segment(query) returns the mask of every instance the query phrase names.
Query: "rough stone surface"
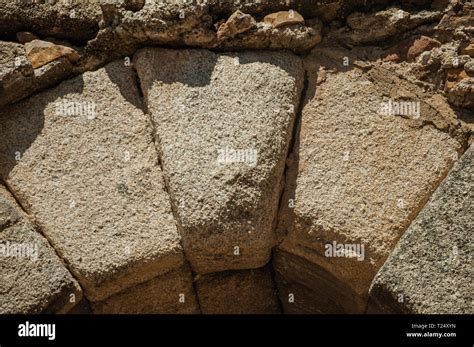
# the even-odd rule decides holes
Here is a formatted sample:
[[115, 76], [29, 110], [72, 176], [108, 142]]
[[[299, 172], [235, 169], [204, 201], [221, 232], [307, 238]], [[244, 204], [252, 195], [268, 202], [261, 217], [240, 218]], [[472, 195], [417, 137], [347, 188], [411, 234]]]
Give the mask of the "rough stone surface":
[[[474, 140], [473, 63], [474, 3], [458, 0], [301, 0], [184, 1], [180, 0], [68, 0], [0, 0], [0, 178], [26, 211], [15, 223], [9, 213], [0, 224], [15, 237], [23, 235], [15, 229], [31, 220], [28, 230], [39, 237], [46, 236], [61, 260], [85, 288], [85, 295], [75, 307], [59, 289], [41, 299], [25, 299], [24, 312], [111, 313], [199, 313], [198, 293], [204, 313], [275, 313], [279, 311], [272, 276], [276, 281], [284, 313], [458, 312], [469, 301], [464, 284], [456, 291], [443, 284], [407, 297], [390, 278], [368, 293], [373, 277], [455, 162]], [[409, 258], [407, 265], [400, 255], [394, 269], [436, 266]], [[21, 99], [88, 71], [93, 71], [25, 101]], [[447, 279], [466, 277], [465, 263], [452, 265], [455, 271]], [[307, 70], [304, 87], [301, 60], [284, 49], [306, 57], [315, 46], [319, 47], [304, 60]], [[439, 249], [444, 240], [423, 241], [425, 245]], [[402, 282], [411, 292], [417, 291], [413, 279]], [[138, 49], [156, 45], [170, 49], [144, 49], [131, 61]], [[329, 246], [339, 247], [331, 257], [327, 252]], [[0, 285], [17, 295], [7, 281]], [[147, 104], [137, 89], [140, 82]], [[32, 288], [46, 288], [40, 280]]]
[[[300, 59], [290, 54], [271, 52], [228, 54], [215, 54], [209, 51], [195, 50], [180, 51], [161, 49], [144, 49], [137, 54], [135, 61], [148, 107], [154, 119], [164, 173], [178, 218], [187, 257], [196, 273], [208, 273], [234, 269], [258, 268], [266, 264], [270, 257], [270, 251], [276, 242], [273, 230], [281, 187], [281, 179], [295, 115], [303, 82], [303, 71]], [[240, 163], [232, 157], [232, 150], [241, 151]]]
[[232, 16], [230, 16], [228, 20], [220, 26], [217, 32], [217, 39], [222, 40], [233, 37], [239, 34], [247, 31], [251, 29], [256, 26], [256, 21], [251, 15], [245, 14], [240, 11], [236, 11]]
[[474, 74], [474, 59], [470, 59], [464, 66], [464, 70], [465, 70], [467, 74]]
[[460, 40], [472, 40], [472, 36], [474, 33], [473, 21], [474, 15], [474, 7], [472, 2], [464, 1], [461, 3], [457, 1], [450, 2], [457, 5], [453, 6], [448, 6], [447, 10], [442, 18], [436, 26], [438, 35], [447, 41]]
[[36, 69], [49, 63], [59, 58], [64, 56], [73, 63], [78, 61], [80, 59], [80, 55], [72, 48], [60, 45], [55, 44], [50, 42], [39, 40], [33, 40], [25, 44], [26, 55], [31, 62], [34, 69]]
[[470, 109], [474, 110], [474, 77], [470, 78], [465, 78], [451, 88], [449, 88], [448, 97], [451, 103], [460, 107], [470, 108]]
[[13, 100], [27, 88], [25, 85], [29, 82], [32, 83], [34, 71], [30, 61], [26, 57], [25, 49], [23, 45], [11, 42], [6, 42], [0, 41], [0, 105], [3, 105]]
[[292, 50], [296, 52], [303, 52], [308, 51], [322, 41], [322, 23], [318, 20], [307, 21], [307, 25], [297, 25], [274, 28], [272, 25], [262, 22], [257, 23], [256, 27], [250, 31], [244, 33], [235, 37], [231, 40], [226, 40], [221, 42], [213, 48], [221, 50], [244, 50], [267, 49], [277, 50], [286, 49]]
[[[206, 2], [213, 13], [223, 13], [229, 15], [237, 10], [254, 15], [262, 15], [280, 11], [287, 11], [292, 9], [299, 12], [306, 18], [319, 17], [327, 21], [344, 18], [356, 8], [370, 8], [376, 5], [390, 4], [390, 0], [262, 0], [258, 1], [252, 0], [228, 1], [216, 0], [210, 0]], [[432, 1], [428, 0], [402, 0], [398, 1], [403, 5], [411, 5], [414, 3], [427, 6]]]
[[411, 44], [408, 49], [407, 53], [407, 57], [409, 60], [413, 60], [421, 54], [432, 49], [441, 45], [441, 43], [435, 39], [430, 38], [425, 36], [419, 36], [421, 37], [415, 39]]
[[[344, 29], [335, 36], [347, 42], [362, 40], [380, 40], [386, 36], [391, 37], [437, 20], [445, 13], [444, 22], [439, 25], [438, 32], [449, 40], [464, 39], [469, 21], [469, 8], [465, 6], [461, 17], [449, 10], [453, 5], [446, 3], [441, 6], [432, 4], [432, 11], [410, 12], [397, 8], [390, 8], [379, 13], [352, 13], [355, 9], [368, 11], [389, 4], [389, 0], [263, 0], [258, 2], [247, 0], [237, 2], [214, 0], [196, 3], [171, 0], [160, 1], [124, 0], [109, 2], [94, 0], [85, 2], [56, 0], [40, 1], [18, 1], [0, 0], [0, 36], [12, 40], [27, 29], [33, 35], [69, 40], [78, 46], [83, 46], [80, 50], [81, 58], [77, 66], [72, 69], [75, 74], [98, 69], [106, 63], [134, 53], [136, 49], [145, 45], [189, 46], [224, 50], [268, 49], [287, 49], [296, 52], [307, 52], [322, 40], [322, 23], [345, 18], [351, 13], [351, 28]], [[278, 13], [301, 13], [306, 19], [304, 24], [275, 28], [263, 21], [250, 30], [226, 40], [219, 40], [215, 27], [237, 10], [263, 20], [266, 15]], [[406, 0], [399, 3], [410, 8], [413, 4], [430, 9], [429, 1], [418, 1]], [[51, 83], [42, 83], [35, 88], [29, 88], [23, 97], [55, 84], [56, 80]], [[455, 33], [449, 29], [461, 25]], [[280, 24], [289, 23], [287, 17]], [[18, 41], [26, 42], [20, 35]], [[302, 17], [296, 15], [300, 24]], [[16, 102], [18, 98], [4, 103]]]
[[[126, 31], [137, 37], [142, 37], [156, 42], [163, 39], [162, 43], [167, 40], [184, 42], [197, 39], [202, 43], [216, 34], [210, 30], [213, 18], [221, 19], [226, 18], [238, 10], [251, 15], [262, 17], [275, 12], [293, 10], [299, 12], [306, 18], [320, 18], [326, 22], [344, 18], [356, 8], [370, 8], [375, 5], [388, 4], [388, 0], [264, 0], [256, 2], [252, 0], [232, 1], [213, 0], [196, 2], [187, 2], [172, 0], [157, 1], [125, 0], [110, 2], [97, 0], [77, 1], [50, 0], [46, 3], [29, 1], [20, 1], [0, 0], [0, 35], [13, 37], [18, 32], [27, 30], [43, 36], [51, 36], [83, 42], [96, 38], [99, 31], [104, 30], [109, 32], [104, 36], [110, 38], [109, 33], [114, 32], [118, 35], [124, 35]], [[411, 1], [401, 1], [402, 5]]]
[[98, 30], [98, 24], [101, 14], [99, 3], [100, 0], [76, 1], [51, 0], [45, 1], [22, 1], [0, 0], [0, 36], [14, 36], [17, 32], [28, 31], [44, 36], [51, 36], [61, 38], [83, 41], [93, 38]]
[[[151, 45], [186, 46], [219, 49], [286, 49], [296, 51], [305, 51], [309, 50], [321, 41], [321, 22], [316, 19], [312, 25], [287, 28], [272, 28], [272, 26], [262, 22], [255, 24], [251, 13], [262, 13], [266, 7], [270, 6], [269, 1], [258, 9], [244, 4], [228, 7], [215, 1], [210, 1], [202, 4], [158, 3], [149, 2], [138, 12], [128, 11], [123, 7], [111, 5], [102, 6], [103, 16], [101, 23], [101, 29], [95, 38], [88, 43], [84, 50], [85, 56], [81, 64], [89, 69], [99, 62], [125, 54], [131, 54], [140, 46]], [[229, 22], [222, 24], [228, 17], [234, 13]], [[235, 9], [227, 15], [227, 9]], [[216, 32], [215, 26], [221, 28]], [[238, 18], [242, 19], [237, 23]]]
[[[283, 209], [280, 215], [282, 233], [289, 233], [279, 249], [305, 259], [347, 284], [358, 295], [365, 298], [374, 275], [390, 253], [396, 242], [448, 171], [465, 144], [450, 136], [447, 123], [443, 123], [443, 108], [434, 108], [417, 87], [394, 77], [383, 69], [375, 68], [366, 73], [356, 67], [344, 67], [342, 58], [347, 52], [335, 57], [334, 50], [316, 49], [306, 61], [309, 71], [308, 95], [303, 112], [301, 130], [293, 158], [293, 164], [287, 178], [287, 190], [282, 202]], [[395, 114], [386, 116], [381, 112], [383, 103], [390, 101], [411, 100], [420, 103], [420, 118]], [[360, 258], [351, 256], [331, 257], [326, 256], [327, 245], [335, 242], [339, 244], [352, 244], [364, 246], [364, 256]]]
[[23, 45], [11, 42], [6, 42], [0, 41], [0, 78], [1, 86], [5, 89], [9, 86], [8, 82], [17, 78], [25, 76], [29, 76], [33, 74], [33, 69], [30, 62], [25, 58], [26, 54], [25, 49]]
[[33, 215], [38, 224], [84, 288], [87, 298], [92, 301], [101, 300], [132, 285], [138, 284], [181, 266], [184, 260], [179, 237], [171, 211], [169, 197], [165, 191], [148, 120], [139, 107], [141, 103], [132, 70], [120, 61], [94, 72], [90, 72], [65, 82], [55, 88], [3, 109], [0, 114], [0, 174], [27, 211]]
[[73, 68], [69, 60], [63, 57], [56, 60], [35, 70], [26, 55], [24, 46], [16, 43], [0, 41], [0, 106], [15, 102], [41, 89], [52, 85], [70, 76]]
[[472, 274], [473, 276], [472, 257], [474, 244], [472, 218], [474, 211], [472, 202], [474, 198], [474, 149], [472, 145], [461, 158], [447, 177], [433, 195], [430, 200], [397, 244], [396, 248], [375, 278], [371, 288], [371, 303], [377, 307], [374, 311], [425, 314], [474, 314]]
[[308, 18], [319, 17], [327, 21], [335, 19], [337, 17], [341, 17], [349, 11], [349, 7], [357, 6], [356, 2], [362, 2], [359, 0], [355, 1], [351, 0], [338, 1], [332, 0], [324, 0], [320, 1], [316, 0], [264, 0], [260, 1], [246, 0], [238, 2], [230, 1], [210, 0], [212, 10], [215, 12], [231, 13], [237, 9], [249, 14], [261, 16], [282, 11], [287, 11], [292, 9], [299, 12]]
[[462, 49], [461, 54], [469, 55], [470, 57], [474, 57], [474, 43], [472, 43]]
[[438, 11], [429, 11], [409, 12], [399, 8], [390, 8], [388, 9], [372, 13], [355, 12], [348, 16], [347, 20], [348, 28], [342, 28], [331, 34], [337, 39], [352, 44], [358, 45], [376, 43], [386, 40], [424, 24], [432, 23], [441, 19], [442, 13]]
[[92, 304], [92, 311], [97, 314], [196, 314], [200, 312], [192, 286], [191, 275], [189, 269], [184, 266], [146, 282], [116, 294], [103, 301]]
[[266, 16], [265, 15], [264, 22], [272, 25], [275, 28], [291, 25], [300, 24], [304, 24], [304, 19], [302, 15], [295, 11], [292, 10], [288, 11], [282, 11], [273, 13]]
[[75, 304], [81, 300], [82, 292], [78, 284], [66, 268], [46, 239], [34, 229], [28, 219], [10, 194], [4, 187], [0, 185], [0, 314], [64, 313], [71, 309]]
[[412, 61], [421, 54], [441, 45], [440, 41], [424, 36], [419, 36], [407, 40], [399, 44], [387, 53], [389, 55], [385, 57], [385, 60], [403, 61], [406, 60]]
[[[67, 60], [57, 60], [52, 66], [48, 65], [50, 71], [47, 75], [43, 74], [38, 78], [23, 79], [3, 95], [0, 89], [0, 106], [15, 102], [33, 93], [54, 85], [70, 76], [98, 69], [107, 63], [133, 54], [140, 47], [147, 45], [159, 45], [197, 47], [220, 50], [285, 49], [305, 53], [322, 41], [322, 23], [318, 18], [336, 17], [342, 5], [336, 1], [319, 1], [314, 4], [314, 0], [294, 1], [264, 1], [258, 4], [251, 1], [235, 3], [212, 0], [201, 4], [166, 1], [121, 0], [111, 3], [94, 1], [62, 4], [60, 0], [50, 0], [48, 4], [15, 2], [0, 0], [0, 37], [25, 43], [30, 41], [38, 35], [49, 41], [56, 39], [67, 39], [76, 46], [81, 58], [76, 62], [77, 56], [73, 57], [72, 64]], [[263, 22], [256, 23], [249, 14], [244, 16], [243, 27], [224, 25], [220, 35], [216, 31], [215, 27], [236, 11], [262, 16], [276, 10], [289, 10], [291, 7], [300, 10], [310, 18], [305, 25], [300, 25], [277, 28]]]
[[275, 314], [280, 313], [280, 305], [278, 299], [278, 295], [271, 274], [270, 267], [252, 270], [231, 271], [220, 273], [205, 275], [198, 279], [195, 284], [199, 300], [202, 313], [207, 314]]

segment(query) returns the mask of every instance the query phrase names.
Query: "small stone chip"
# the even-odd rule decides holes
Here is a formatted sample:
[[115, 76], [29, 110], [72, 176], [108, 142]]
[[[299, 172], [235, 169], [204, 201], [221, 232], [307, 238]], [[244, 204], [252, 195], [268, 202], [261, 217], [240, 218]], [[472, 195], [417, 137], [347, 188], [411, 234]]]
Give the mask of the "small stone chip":
[[294, 10], [288, 11], [282, 11], [273, 13], [268, 15], [264, 18], [264, 22], [270, 24], [275, 28], [292, 25], [297, 24], [304, 24], [304, 20], [303, 16]]
[[78, 61], [81, 58], [77, 51], [69, 47], [64, 46], [55, 44], [47, 41], [38, 40], [34, 40], [25, 44], [26, 52], [27, 57], [31, 62], [34, 69], [38, 68], [47, 64], [61, 57], [65, 56], [69, 61], [74, 62]]
[[256, 26], [256, 21], [251, 15], [245, 14], [238, 10], [232, 14], [227, 21], [220, 26], [217, 33], [217, 37], [219, 41], [225, 40], [225, 39], [233, 37], [239, 34], [247, 31], [251, 29]]

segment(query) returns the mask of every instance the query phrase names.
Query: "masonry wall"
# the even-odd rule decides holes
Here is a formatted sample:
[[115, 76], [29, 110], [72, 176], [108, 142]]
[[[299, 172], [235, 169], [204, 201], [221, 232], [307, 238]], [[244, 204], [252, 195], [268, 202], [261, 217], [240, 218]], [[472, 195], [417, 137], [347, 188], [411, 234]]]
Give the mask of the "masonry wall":
[[[327, 313], [469, 313], [470, 287], [462, 284], [469, 267], [473, 243], [470, 222], [473, 186], [470, 159], [472, 136], [474, 52], [467, 25], [474, 8], [456, 1], [362, 2], [305, 1], [229, 4], [210, 2], [185, 4], [172, 2], [159, 6], [151, 1], [126, 1], [121, 4], [18, 4], [0, 1], [0, 257], [0, 313], [302, 314]], [[453, 286], [428, 281], [430, 273], [442, 276]], [[52, 28], [49, 19], [58, 19], [59, 27]]]

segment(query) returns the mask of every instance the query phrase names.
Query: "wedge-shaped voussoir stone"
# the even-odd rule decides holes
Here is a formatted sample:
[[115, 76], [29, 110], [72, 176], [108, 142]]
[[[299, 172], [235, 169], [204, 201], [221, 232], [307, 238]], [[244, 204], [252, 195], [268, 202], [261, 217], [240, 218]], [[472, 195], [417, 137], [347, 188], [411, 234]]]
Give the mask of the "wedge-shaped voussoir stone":
[[172, 214], [168, 195], [165, 191], [154, 145], [149, 120], [139, 108], [140, 102], [132, 71], [121, 62], [114, 62], [101, 69], [64, 82], [53, 89], [6, 108], [0, 112], [0, 174], [28, 212], [32, 214], [46, 235], [85, 290], [86, 297], [92, 301], [99, 301], [130, 286], [149, 280], [182, 265], [184, 260], [180, 240]]
[[82, 292], [78, 284], [45, 238], [34, 229], [14, 199], [4, 187], [0, 185], [0, 314], [65, 313], [81, 300]]
[[456, 164], [454, 168], [433, 195], [430, 200], [400, 240], [395, 249], [376, 276], [370, 290], [371, 295], [369, 312], [433, 314], [473, 314], [473, 265], [474, 231], [472, 220], [474, 213], [474, 149], [472, 145]]
[[276, 314], [281, 312], [276, 288], [273, 281], [270, 268], [268, 267], [251, 270], [227, 271], [225, 272], [205, 275], [198, 279], [195, 284], [200, 304], [201, 309], [204, 314]]
[[183, 266], [151, 280], [116, 294], [102, 301], [91, 304], [93, 312], [99, 314], [196, 314], [200, 313], [199, 307], [194, 293], [191, 278], [191, 272], [187, 266]]
[[294, 119], [304, 78], [301, 60], [292, 54], [275, 52], [245, 52], [232, 55], [200, 50], [145, 49], [135, 55], [135, 63], [150, 112], [154, 120], [165, 179], [168, 183], [173, 205], [177, 212], [185, 252], [195, 272], [202, 274], [233, 269], [260, 268], [268, 262], [271, 248], [276, 242], [272, 229], [276, 216], [283, 172]]
[[[366, 301], [370, 285], [377, 271], [383, 264], [398, 240], [452, 166], [463, 146], [462, 142], [452, 137], [447, 130], [434, 128], [438, 121], [428, 121], [442, 116], [426, 100], [419, 88], [376, 67], [366, 73], [356, 67], [344, 68], [343, 59], [335, 60], [322, 49], [313, 51], [306, 62], [309, 70], [309, 85], [292, 166], [287, 176], [287, 190], [282, 200], [281, 227], [288, 235], [280, 246], [281, 250], [298, 256], [321, 268], [316, 273], [328, 273]], [[388, 107], [402, 101], [414, 105], [409, 114], [402, 114]], [[326, 290], [327, 295], [341, 292]], [[291, 278], [291, 274], [282, 273], [284, 277]], [[348, 307], [347, 311], [354, 312], [354, 307]]]

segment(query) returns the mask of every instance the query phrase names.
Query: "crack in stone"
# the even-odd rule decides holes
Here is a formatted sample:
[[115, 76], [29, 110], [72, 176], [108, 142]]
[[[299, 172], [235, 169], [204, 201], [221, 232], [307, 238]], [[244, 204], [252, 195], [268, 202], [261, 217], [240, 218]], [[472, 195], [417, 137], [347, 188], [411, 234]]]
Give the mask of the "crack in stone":
[[294, 164], [294, 157], [297, 144], [302, 121], [304, 105], [306, 100], [309, 87], [309, 72], [305, 67], [304, 72], [303, 88], [300, 93], [298, 106], [296, 110], [295, 118], [292, 131], [292, 136], [288, 148], [286, 159], [285, 168], [281, 180], [282, 185], [274, 228], [275, 233], [279, 239], [277, 245], [273, 247], [270, 262], [272, 280], [274, 281], [275, 287], [278, 293], [278, 299], [283, 313], [283, 304], [281, 301], [281, 294], [278, 286], [276, 280], [275, 270], [273, 264], [274, 251], [283, 241], [286, 235], [279, 235], [279, 228], [283, 219], [282, 213], [283, 209], [283, 204], [289, 202], [284, 200], [289, 176]]
[[[267, 265], [271, 271], [271, 277], [277, 292], [281, 294], [276, 281], [276, 271], [273, 265], [274, 252], [287, 235], [279, 235], [281, 226], [289, 222], [288, 215], [284, 210], [284, 204], [289, 203], [285, 199], [285, 193], [291, 180], [296, 180], [297, 176], [290, 177], [292, 170], [297, 163], [296, 159], [298, 148], [299, 133], [302, 123], [303, 111], [309, 90], [309, 72], [305, 66], [304, 73], [303, 87], [300, 92], [298, 106], [296, 111], [290, 139], [285, 159], [286, 160], [280, 183], [281, 188], [276, 215], [274, 221], [274, 231], [278, 239], [278, 244], [272, 248], [270, 260]], [[156, 154], [157, 162], [161, 171], [164, 183], [164, 189], [168, 195], [173, 215], [178, 231], [182, 236], [182, 228], [177, 207], [173, 200], [170, 191], [169, 183], [164, 174], [160, 148], [160, 141], [155, 121], [148, 108], [148, 101], [136, 68], [131, 64], [135, 86], [141, 101], [140, 108], [148, 118], [152, 134], [152, 139]], [[76, 67], [73, 71], [74, 76], [58, 81], [55, 85], [88, 71], [94, 71], [102, 67], [114, 59], [124, 58], [128, 55], [133, 56], [140, 47], [153, 41], [146, 29], [142, 30], [149, 42], [141, 41], [132, 42], [128, 49], [118, 50], [115, 55], [104, 59], [99, 59], [90, 65], [86, 64]], [[421, 124], [413, 126], [420, 130], [427, 126], [447, 134], [460, 143], [461, 147], [459, 151], [460, 156], [468, 149], [468, 134], [459, 127], [452, 124], [442, 128], [434, 121], [430, 119], [422, 119]], [[443, 172], [413, 211], [407, 218], [403, 226], [403, 232], [398, 236], [401, 238], [429, 201], [431, 197], [451, 171], [455, 161], [453, 161]], [[39, 223], [27, 210], [11, 190], [7, 183], [0, 179], [0, 183], [2, 183], [20, 207], [28, 217], [35, 231], [39, 232], [48, 242], [68, 270], [80, 285], [79, 281], [69, 269], [65, 260], [58, 252], [51, 241], [42, 231], [43, 229]], [[199, 310], [202, 314], [201, 305], [196, 287], [196, 276], [186, 254], [182, 238], [180, 238], [185, 264], [191, 270], [193, 290]], [[183, 42], [186, 35], [200, 29], [213, 29], [199, 23], [194, 26], [186, 29], [179, 34], [179, 39]], [[386, 71], [389, 75], [394, 76], [410, 84], [416, 84], [405, 76], [396, 74], [382, 66], [377, 67]], [[204, 15], [216, 15], [214, 7], [209, 7]], [[434, 107], [430, 105], [430, 111], [436, 112], [436, 117], [443, 118], [442, 114]], [[173, 47], [182, 49], [191, 48], [186, 42]], [[133, 38], [133, 32], [126, 26], [122, 26], [129, 36]], [[104, 29], [97, 31], [93, 40], [100, 39], [100, 34]], [[32, 94], [36, 94], [45, 89], [51, 89], [54, 85], [42, 88]], [[283, 311], [282, 297], [278, 295], [278, 301]], [[367, 311], [370, 298], [368, 298], [363, 311]], [[216, 48], [207, 48], [211, 51], [223, 51]], [[454, 132], [458, 130], [462, 133], [458, 137]], [[304, 53], [294, 52], [298, 56], [304, 56]], [[413, 32], [426, 23], [412, 29]], [[158, 47], [168, 47], [164, 44], [159, 44]], [[99, 53], [105, 53], [100, 51], [101, 45], [99, 42]], [[88, 43], [82, 48], [87, 50]], [[110, 25], [107, 29], [114, 30]], [[94, 57], [92, 53], [88, 58]], [[408, 121], [409, 119], [401, 117]]]
[[71, 311], [81, 300], [86, 300], [88, 302], [81, 284], [79, 280], [70, 269], [66, 260], [59, 252], [54, 245], [50, 238], [43, 232], [43, 228], [33, 215], [25, 208], [21, 201], [11, 189], [7, 182], [0, 178], [0, 182], [5, 188], [13, 198], [26, 216], [28, 221], [31, 225], [34, 231], [40, 234], [47, 242], [61, 262], [65, 268], [74, 279], [77, 283], [82, 293], [82, 298], [78, 301], [74, 302], [74, 306], [71, 307]]
[[[179, 222], [178, 212], [174, 203], [169, 189], [169, 185], [165, 177], [161, 160], [159, 148], [159, 142], [156, 124], [151, 113], [149, 112], [148, 107], [148, 103], [144, 95], [145, 95], [142, 86], [139, 75], [135, 67], [132, 64], [131, 66], [134, 76], [134, 80], [136, 83], [135, 87], [138, 89], [139, 93], [142, 103], [142, 110], [149, 120], [149, 123], [151, 127], [153, 144], [156, 154], [157, 159], [157, 163], [161, 171], [164, 183], [164, 188], [169, 199], [174, 219], [178, 230], [181, 235], [181, 226]], [[201, 305], [199, 300], [198, 293], [196, 287], [195, 280], [196, 276], [187, 257], [183, 243], [182, 239], [180, 236], [180, 243], [183, 250], [183, 253], [185, 264], [189, 269], [191, 273], [192, 278], [191, 279], [192, 288], [195, 296], [198, 307], [200, 313], [202, 313]]]

